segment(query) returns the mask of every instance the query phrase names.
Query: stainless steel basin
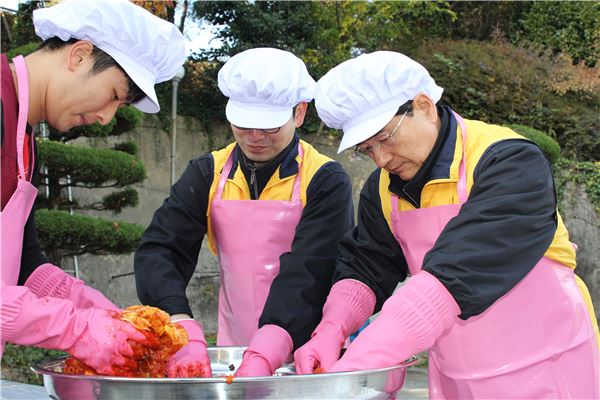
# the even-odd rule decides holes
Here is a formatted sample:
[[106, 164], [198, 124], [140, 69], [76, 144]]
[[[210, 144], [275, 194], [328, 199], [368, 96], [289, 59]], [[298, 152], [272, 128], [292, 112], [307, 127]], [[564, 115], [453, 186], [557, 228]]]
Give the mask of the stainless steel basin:
[[287, 364], [277, 370], [274, 376], [255, 378], [236, 378], [228, 385], [225, 380], [225, 376], [231, 374], [230, 364], [237, 368], [240, 364], [245, 347], [208, 347], [214, 378], [130, 378], [69, 375], [62, 373], [65, 357], [40, 361], [32, 364], [32, 369], [43, 376], [45, 390], [52, 399], [71, 400], [104, 399], [111, 400], [140, 399], [164, 400], [171, 399], [385, 399], [394, 398], [403, 383], [407, 367], [416, 363], [418, 358], [414, 357], [397, 366], [381, 369], [350, 372], [312, 375], [296, 375], [293, 364]]

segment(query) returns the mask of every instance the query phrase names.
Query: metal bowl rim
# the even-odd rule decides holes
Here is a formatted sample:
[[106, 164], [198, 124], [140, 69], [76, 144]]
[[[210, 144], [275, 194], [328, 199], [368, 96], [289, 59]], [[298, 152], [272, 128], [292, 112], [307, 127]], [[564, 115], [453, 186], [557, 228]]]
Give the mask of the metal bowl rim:
[[[43, 368], [42, 364], [62, 361], [70, 357], [67, 355], [54, 358], [48, 358], [33, 362], [29, 365], [31, 370], [41, 375], [47, 375], [62, 378], [80, 380], [92, 380], [118, 382], [170, 383], [223, 383], [226, 377], [210, 378], [138, 378], [116, 377], [97, 375], [75, 375], [62, 373]], [[231, 384], [238, 382], [274, 381], [284, 379], [288, 380], [293, 379], [321, 379], [328, 376], [336, 376], [341, 377], [346, 376], [372, 374], [391, 371], [396, 369], [409, 367], [417, 363], [419, 359], [417, 356], [413, 356], [399, 364], [394, 366], [377, 369], [315, 374], [291, 375], [256, 377], [235, 377]]]

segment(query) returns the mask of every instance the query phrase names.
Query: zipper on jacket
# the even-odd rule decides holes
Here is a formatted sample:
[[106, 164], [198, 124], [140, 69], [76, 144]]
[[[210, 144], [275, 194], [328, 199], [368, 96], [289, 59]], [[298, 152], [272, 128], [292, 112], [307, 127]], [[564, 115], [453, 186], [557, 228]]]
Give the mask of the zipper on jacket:
[[415, 208], [420, 208], [419, 205], [419, 203], [403, 188], [402, 191]]
[[250, 177], [250, 184], [254, 193], [254, 199], [258, 199], [258, 193], [256, 177], [256, 168], [254, 167], [250, 167], [251, 176]]

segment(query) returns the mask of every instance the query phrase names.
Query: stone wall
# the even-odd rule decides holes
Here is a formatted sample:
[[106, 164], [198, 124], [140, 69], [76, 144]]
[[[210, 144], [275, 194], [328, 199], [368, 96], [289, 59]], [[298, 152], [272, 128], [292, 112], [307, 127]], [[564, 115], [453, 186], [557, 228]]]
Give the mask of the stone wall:
[[[119, 137], [117, 141], [130, 140], [139, 144], [141, 158], [147, 170], [147, 179], [135, 187], [139, 193], [140, 201], [138, 207], [126, 209], [116, 217], [105, 213], [89, 213], [95, 215], [138, 223], [146, 227], [155, 211], [169, 194], [171, 140], [169, 133], [161, 129], [156, 117], [146, 116], [139, 128]], [[573, 241], [579, 244], [578, 259], [578, 272], [585, 280], [595, 300], [597, 316], [600, 310], [600, 234], [597, 217], [581, 186], [567, 186], [567, 194], [562, 205], [565, 222], [571, 233]], [[133, 273], [133, 255], [115, 256], [99, 256], [85, 255], [78, 258], [80, 277], [104, 293], [120, 306], [138, 304]], [[206, 332], [216, 332], [216, 314], [219, 282], [217, 260], [207, 249], [205, 242], [201, 251], [197, 269], [187, 291], [195, 317], [203, 322]], [[209, 136], [195, 119], [179, 117], [177, 123], [177, 140], [176, 177], [182, 173], [189, 160], [224, 146], [234, 138], [226, 127], [214, 127]], [[336, 154], [339, 139], [327, 136], [310, 135], [302, 138], [311, 143], [321, 152], [341, 162], [353, 179], [355, 208], [357, 206], [360, 189], [375, 166], [370, 162], [352, 160], [347, 152], [341, 155]], [[76, 190], [75, 196], [82, 201], [101, 198], [109, 190]], [[78, 144], [110, 148], [115, 142], [114, 138], [102, 139], [80, 139]], [[65, 270], [73, 267], [72, 258], [62, 263]]]
[[577, 267], [576, 272], [585, 282], [590, 292], [593, 301], [597, 319], [600, 321], [600, 221], [594, 206], [589, 199], [583, 185], [568, 182], [564, 188], [563, 197], [561, 204], [561, 214], [563, 218], [570, 235], [570, 240], [577, 245]]

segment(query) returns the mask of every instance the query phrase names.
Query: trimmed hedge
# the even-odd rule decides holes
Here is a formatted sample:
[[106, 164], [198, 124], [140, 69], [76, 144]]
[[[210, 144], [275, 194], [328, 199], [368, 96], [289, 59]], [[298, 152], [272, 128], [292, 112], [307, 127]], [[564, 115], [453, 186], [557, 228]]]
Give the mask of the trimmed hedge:
[[121, 151], [115, 151], [110, 149], [92, 148], [70, 145], [53, 141], [38, 141], [40, 163], [47, 167], [52, 175], [61, 177], [70, 175], [73, 184], [87, 187], [108, 186], [121, 187], [142, 181], [146, 176], [145, 169], [140, 159], [136, 157]]
[[530, 127], [522, 125], [514, 124], [512, 125], [508, 125], [508, 127], [534, 142], [541, 148], [548, 158], [553, 166], [556, 164], [560, 157], [560, 153], [561, 149], [559, 144], [553, 139], [545, 133]]
[[143, 113], [136, 108], [132, 106], [125, 106], [118, 108], [116, 115], [115, 116], [116, 123], [113, 129], [110, 133], [111, 136], [116, 136], [128, 131], [132, 130], [139, 126], [141, 122], [143, 117]]
[[126, 141], [114, 145], [112, 149], [117, 151], [121, 151], [129, 154], [134, 156], [138, 156], [139, 152], [139, 146], [134, 142], [130, 141]]
[[56, 141], [62, 140], [67, 141], [73, 140], [79, 137], [100, 137], [117, 136], [125, 132], [133, 129], [139, 126], [143, 117], [143, 113], [132, 106], [123, 106], [118, 108], [114, 118], [106, 125], [95, 123], [91, 125], [75, 127], [67, 132], [59, 132], [50, 126], [50, 139]]
[[100, 218], [76, 214], [72, 215], [64, 211], [40, 209], [36, 211], [35, 216], [39, 239], [42, 247], [46, 253], [55, 249], [60, 249], [69, 255], [89, 253], [100, 255], [115, 254], [125, 254], [134, 251], [138, 245], [145, 228], [137, 224], [118, 221], [110, 221]]
[[103, 197], [102, 204], [104, 209], [113, 211], [113, 213], [120, 213], [124, 207], [133, 207], [137, 206], [139, 202], [139, 198], [138, 193], [135, 189], [129, 188], [124, 190], [112, 193]]

